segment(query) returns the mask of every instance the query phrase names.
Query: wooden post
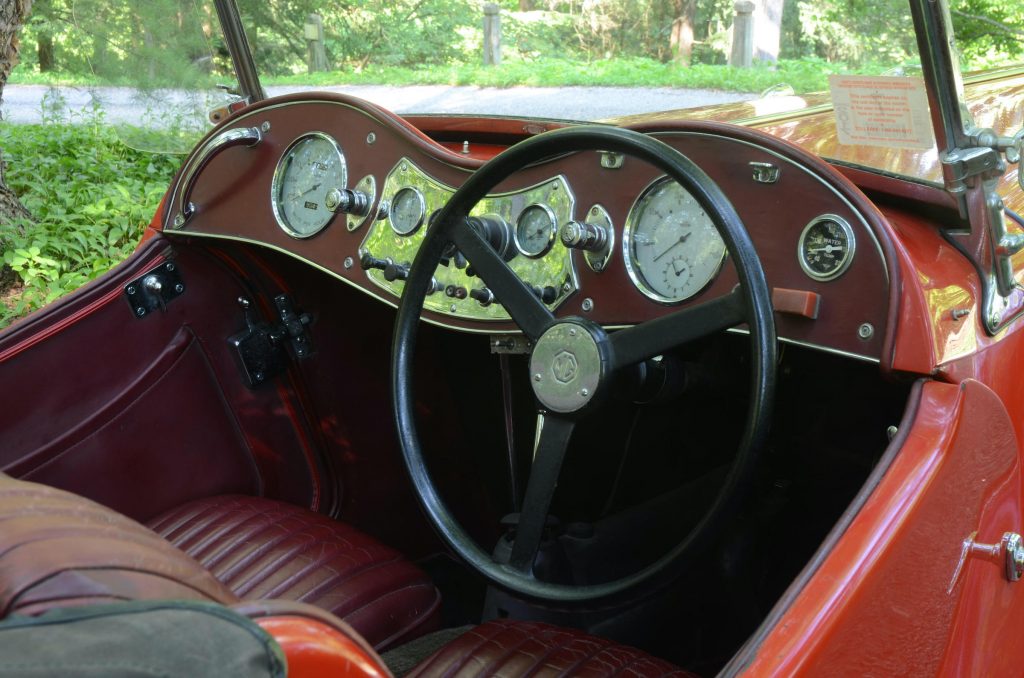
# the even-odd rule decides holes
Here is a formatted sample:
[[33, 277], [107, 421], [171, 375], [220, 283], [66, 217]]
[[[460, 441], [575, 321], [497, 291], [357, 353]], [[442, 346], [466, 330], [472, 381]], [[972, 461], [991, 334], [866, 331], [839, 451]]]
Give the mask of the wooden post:
[[484, 7], [483, 30], [483, 65], [501, 65], [501, 35], [500, 8], [496, 3], [486, 3]]
[[753, 44], [753, 12], [756, 4], [748, 0], [737, 0], [734, 5], [735, 13], [732, 35], [732, 44], [729, 62], [729, 66], [745, 68], [752, 66]]
[[307, 43], [307, 65], [309, 73], [328, 70], [328, 66], [324, 41], [324, 34], [322, 18], [317, 14], [313, 13], [308, 16], [304, 29], [304, 37]]

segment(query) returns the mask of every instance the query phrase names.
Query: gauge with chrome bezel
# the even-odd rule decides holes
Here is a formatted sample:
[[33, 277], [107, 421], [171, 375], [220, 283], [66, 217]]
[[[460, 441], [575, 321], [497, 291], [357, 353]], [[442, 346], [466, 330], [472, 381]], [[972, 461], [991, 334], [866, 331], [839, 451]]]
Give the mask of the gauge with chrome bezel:
[[543, 203], [533, 203], [521, 211], [517, 220], [514, 235], [515, 244], [520, 253], [531, 258], [539, 258], [548, 252], [553, 245], [557, 228], [557, 219], [552, 209]]
[[392, 199], [389, 211], [389, 220], [393, 229], [398, 235], [407, 236], [417, 231], [424, 222], [426, 214], [426, 202], [422, 193], [416, 188], [407, 186], [399, 190]]
[[695, 295], [713, 279], [721, 267], [726, 251], [724, 242], [706, 211], [686, 189], [669, 177], [662, 177], [650, 185], [633, 204], [627, 217], [623, 239], [624, 260], [630, 277], [638, 289], [650, 298], [663, 303], [679, 303]]
[[829, 281], [837, 278], [845, 272], [851, 263], [855, 252], [856, 242], [853, 230], [849, 223], [843, 218], [833, 214], [824, 214], [813, 219], [802, 231], [798, 244], [798, 261], [804, 272], [813, 279], [821, 281]]
[[325, 196], [329, 190], [345, 188], [347, 183], [347, 168], [345, 159], [340, 147], [332, 137], [320, 132], [311, 132], [296, 139], [283, 153], [275, 171], [272, 183], [272, 206], [277, 222], [286, 233], [295, 238], [308, 238], [320, 232], [330, 223], [335, 213], [325, 206]]

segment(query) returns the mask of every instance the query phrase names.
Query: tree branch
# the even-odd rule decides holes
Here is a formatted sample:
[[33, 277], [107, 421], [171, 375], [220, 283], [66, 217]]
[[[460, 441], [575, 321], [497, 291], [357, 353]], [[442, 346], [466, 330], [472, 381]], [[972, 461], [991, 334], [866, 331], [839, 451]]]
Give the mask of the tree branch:
[[1024, 36], [1024, 30], [1000, 22], [984, 16], [970, 14], [962, 11], [950, 8], [950, 13], [960, 17], [989, 25], [1007, 34]]

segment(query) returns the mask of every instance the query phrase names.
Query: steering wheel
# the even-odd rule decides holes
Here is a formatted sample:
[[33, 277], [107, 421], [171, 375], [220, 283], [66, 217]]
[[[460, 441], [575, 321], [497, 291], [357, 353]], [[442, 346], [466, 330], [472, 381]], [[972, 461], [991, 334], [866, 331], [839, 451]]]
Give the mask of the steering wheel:
[[[768, 429], [775, 383], [776, 345], [773, 311], [762, 267], [740, 217], [717, 185], [689, 159], [663, 142], [630, 130], [597, 126], [580, 126], [551, 131], [516, 144], [485, 164], [458, 189], [432, 222], [410, 268], [397, 314], [391, 364], [393, 410], [404, 460], [426, 514], [448, 546], [491, 583], [527, 598], [564, 604], [605, 601], [671, 581], [713, 532], [711, 528], [725, 516], [742, 490]], [[582, 586], [543, 582], [532, 574], [565, 453], [577, 419], [606, 395], [613, 374], [690, 341], [745, 322], [749, 328], [752, 371], [751, 392], [744, 433], [731, 467], [710, 507], [687, 536], [657, 560], [639, 571], [613, 581]], [[469, 211], [498, 183], [520, 169], [556, 156], [584, 150], [614, 151], [644, 160], [686, 188], [700, 203], [721, 234], [732, 257], [740, 283], [731, 293], [626, 329], [608, 333], [598, 324], [580, 317], [556, 318], [490, 245], [468, 217]], [[475, 543], [444, 504], [427, 470], [414, 419], [413, 362], [417, 326], [430, 280], [443, 255], [455, 245], [533, 346], [530, 362], [531, 383], [543, 417], [519, 521], [507, 562], [498, 562]]]

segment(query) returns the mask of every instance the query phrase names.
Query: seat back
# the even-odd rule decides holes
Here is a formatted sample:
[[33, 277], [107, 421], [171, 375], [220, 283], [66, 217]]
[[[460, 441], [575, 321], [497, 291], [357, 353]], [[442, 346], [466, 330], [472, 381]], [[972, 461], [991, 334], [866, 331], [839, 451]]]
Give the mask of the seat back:
[[52, 608], [131, 600], [177, 599], [182, 600], [206, 600], [228, 605], [238, 602], [238, 598], [193, 559], [176, 549], [147, 528], [100, 505], [73, 494], [0, 474], [0, 618], [16, 613], [35, 615]]

